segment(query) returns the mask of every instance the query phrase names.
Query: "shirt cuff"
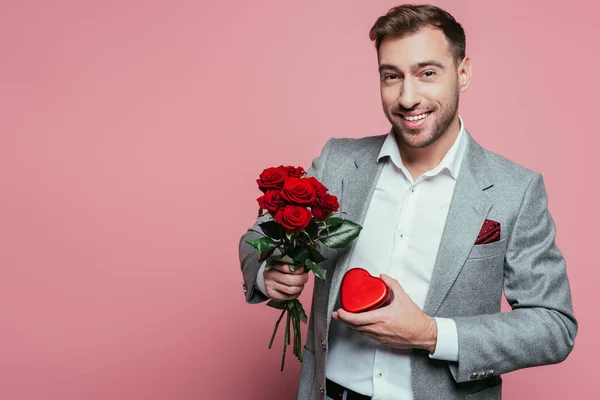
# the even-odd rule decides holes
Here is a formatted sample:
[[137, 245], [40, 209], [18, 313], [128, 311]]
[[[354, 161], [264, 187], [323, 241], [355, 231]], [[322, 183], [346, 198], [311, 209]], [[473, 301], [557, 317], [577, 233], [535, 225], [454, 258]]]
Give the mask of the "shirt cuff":
[[458, 360], [458, 337], [456, 325], [452, 319], [446, 318], [435, 318], [437, 325], [437, 339], [435, 352], [429, 355], [430, 358], [441, 360], [457, 362]]
[[266, 290], [264, 280], [264, 274], [266, 263], [264, 260], [259, 269], [255, 283], [255, 285], [266, 297]]

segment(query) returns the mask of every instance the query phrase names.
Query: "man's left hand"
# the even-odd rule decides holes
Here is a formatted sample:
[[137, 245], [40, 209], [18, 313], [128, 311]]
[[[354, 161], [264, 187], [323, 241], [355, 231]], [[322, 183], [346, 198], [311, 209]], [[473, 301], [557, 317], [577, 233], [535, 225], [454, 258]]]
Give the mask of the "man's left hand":
[[341, 308], [333, 312], [332, 317], [337, 320], [344, 322], [354, 329], [365, 334], [382, 343], [391, 346], [401, 348], [418, 348], [427, 350], [433, 355], [437, 340], [437, 324], [435, 319], [425, 314], [410, 298], [397, 280], [384, 274], [379, 276], [392, 291], [393, 299], [389, 305], [375, 310], [361, 313], [349, 313]]

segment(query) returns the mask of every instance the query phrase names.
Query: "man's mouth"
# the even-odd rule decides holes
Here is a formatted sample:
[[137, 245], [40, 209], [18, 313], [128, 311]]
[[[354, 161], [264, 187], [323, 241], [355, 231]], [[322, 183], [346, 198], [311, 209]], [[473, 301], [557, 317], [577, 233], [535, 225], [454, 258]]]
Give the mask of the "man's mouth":
[[426, 112], [424, 113], [423, 113], [415, 115], [409, 115], [399, 114], [404, 120], [412, 122], [418, 121], [423, 119], [430, 115], [433, 112]]

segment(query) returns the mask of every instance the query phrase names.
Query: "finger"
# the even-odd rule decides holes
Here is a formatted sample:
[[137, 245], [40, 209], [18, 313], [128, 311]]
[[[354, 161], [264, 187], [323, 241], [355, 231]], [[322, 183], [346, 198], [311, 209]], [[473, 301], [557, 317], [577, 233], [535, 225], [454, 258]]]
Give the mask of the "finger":
[[[284, 295], [289, 296], [298, 296], [302, 291], [304, 287], [303, 285], [293, 286], [283, 284], [276, 282], [270, 282], [269, 285], [269, 289], [276, 291]], [[265, 286], [267, 285], [265, 281]]]
[[265, 271], [265, 280], [271, 280], [283, 285], [292, 286], [302, 286], [306, 284], [308, 280], [308, 274], [303, 274], [299, 275], [289, 274], [283, 273], [275, 270], [273, 271]]
[[403, 288], [399, 282], [395, 279], [387, 275], [381, 273], [380, 277], [388, 287], [392, 290], [392, 294], [394, 295], [394, 298], [398, 298], [400, 296], [407, 296]]
[[346, 323], [357, 327], [371, 325], [377, 322], [377, 318], [380, 314], [376, 310], [367, 312], [359, 313], [352, 313], [348, 312], [341, 308], [338, 311], [338, 319]]
[[266, 292], [268, 298], [277, 301], [289, 301], [297, 299], [300, 295], [287, 295], [273, 290], [271, 291], [267, 290], [267, 294]]
[[363, 334], [365, 334], [377, 340], [380, 340], [380, 334], [377, 328], [379, 325], [372, 324], [370, 325], [355, 325], [348, 323], [346, 324], [352, 329]]
[[364, 332], [362, 333], [364, 334], [370, 337], [370, 338], [379, 342], [382, 342], [381, 338], [378, 336], [370, 333]]
[[272, 288], [267, 288], [266, 290], [266, 294], [270, 299], [278, 301], [288, 301], [293, 300], [299, 297], [300, 293], [296, 294], [289, 294], [281, 292]]
[[304, 272], [304, 267], [300, 267], [292, 271], [289, 265], [287, 264], [281, 264], [276, 266], [272, 269], [274, 269], [286, 274], [299, 275], [303, 274]]

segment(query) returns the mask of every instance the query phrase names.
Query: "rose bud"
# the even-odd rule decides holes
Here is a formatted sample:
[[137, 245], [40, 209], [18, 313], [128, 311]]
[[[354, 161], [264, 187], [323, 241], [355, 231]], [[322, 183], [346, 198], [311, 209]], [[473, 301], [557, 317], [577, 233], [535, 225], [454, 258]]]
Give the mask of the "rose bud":
[[317, 197], [317, 193], [308, 179], [304, 178], [294, 178], [292, 177], [285, 180], [281, 191], [281, 195], [284, 200], [293, 204], [311, 206], [315, 201]]
[[312, 212], [316, 219], [321, 221], [327, 219], [331, 214], [339, 209], [339, 204], [336, 196], [326, 194], [326, 195], [318, 199], [314, 206], [312, 208]]
[[284, 168], [287, 172], [289, 177], [294, 177], [299, 178], [306, 174], [305, 170], [300, 166], [296, 167], [290, 166], [280, 166], [280, 168]]
[[318, 197], [322, 197], [327, 193], [328, 189], [319, 181], [315, 178], [313, 177], [309, 177], [307, 178], [303, 178], [310, 182], [314, 189], [317, 194]]
[[307, 227], [312, 218], [311, 211], [304, 207], [295, 205], [287, 205], [282, 208], [279, 208], [275, 214], [274, 218], [277, 222], [288, 230], [298, 232]]
[[281, 196], [281, 192], [278, 190], [268, 190], [264, 196], [262, 196], [264, 208], [273, 213], [278, 209], [285, 205], [285, 201]]
[[284, 181], [288, 178], [288, 174], [286, 169], [282, 167], [271, 167], [264, 170], [257, 181], [259, 189], [265, 193], [267, 190], [274, 189], [278, 190], [282, 188]]

